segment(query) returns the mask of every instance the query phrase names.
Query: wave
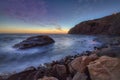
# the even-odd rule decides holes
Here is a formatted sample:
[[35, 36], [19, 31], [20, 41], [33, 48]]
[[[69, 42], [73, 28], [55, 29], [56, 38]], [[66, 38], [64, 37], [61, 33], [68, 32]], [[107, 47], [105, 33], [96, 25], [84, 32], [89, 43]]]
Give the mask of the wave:
[[54, 60], [58, 60], [68, 55], [72, 55], [80, 53], [87, 50], [93, 50], [93, 47], [96, 46], [101, 45], [101, 43], [92, 40], [96, 37], [92, 36], [76, 35], [48, 35], [50, 36], [55, 40], [55, 44], [50, 45], [41, 47], [37, 47], [29, 49], [23, 50], [19, 50], [12, 48], [13, 45], [20, 42], [26, 38], [33, 35], [3, 35], [5, 36], [0, 36], [0, 60], [0, 73], [6, 72], [19, 71], [23, 70], [27, 67], [32, 66], [38, 66], [38, 65], [53, 61]]

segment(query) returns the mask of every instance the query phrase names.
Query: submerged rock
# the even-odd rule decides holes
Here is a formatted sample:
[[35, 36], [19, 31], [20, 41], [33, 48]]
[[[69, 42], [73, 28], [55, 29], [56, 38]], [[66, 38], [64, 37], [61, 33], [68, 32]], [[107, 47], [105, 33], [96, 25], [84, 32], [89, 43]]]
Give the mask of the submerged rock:
[[27, 39], [22, 41], [22, 42], [19, 43], [14, 45], [13, 47], [16, 48], [21, 49], [25, 49], [34, 47], [47, 45], [55, 42], [52, 38], [46, 35], [38, 35], [40, 36], [35, 36], [27, 38]]
[[119, 58], [115, 58], [104, 56], [100, 57], [99, 59], [92, 62], [88, 65], [88, 69], [90, 73], [91, 79], [94, 80], [120, 80], [120, 59]]

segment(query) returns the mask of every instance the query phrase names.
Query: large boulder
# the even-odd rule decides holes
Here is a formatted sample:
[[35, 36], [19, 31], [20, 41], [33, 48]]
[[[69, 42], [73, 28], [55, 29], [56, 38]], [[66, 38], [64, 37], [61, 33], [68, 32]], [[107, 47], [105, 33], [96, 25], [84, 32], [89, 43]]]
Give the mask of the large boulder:
[[112, 57], [116, 57], [120, 58], [120, 47], [118, 46], [115, 47], [105, 48], [97, 52], [97, 55], [100, 56], [106, 56], [104, 55]]
[[14, 45], [13, 47], [16, 48], [21, 49], [25, 49], [34, 47], [47, 45], [55, 42], [52, 38], [46, 35], [38, 35], [40, 36], [35, 36], [27, 38], [27, 39], [22, 41], [22, 42], [19, 43]]
[[56, 77], [61, 80], [66, 80], [67, 74], [67, 70], [65, 65], [57, 64], [55, 64], [52, 69], [53, 69], [53, 72]]
[[96, 54], [93, 54], [89, 56], [84, 56], [78, 57], [73, 60], [70, 65], [71, 68], [69, 69], [72, 69], [76, 71], [81, 73], [85, 72], [85, 70], [88, 64], [92, 61], [96, 60], [98, 58]]
[[16, 73], [10, 76], [6, 79], [4, 80], [39, 80], [37, 79], [44, 77], [42, 76], [47, 75], [47, 69], [41, 67], [41, 69], [37, 70], [39, 69], [36, 69], [32, 68], [18, 73]]
[[57, 72], [59, 76], [62, 76], [66, 74], [67, 72], [66, 67], [63, 65], [57, 64], [53, 66], [53, 69]]
[[38, 78], [36, 77], [40, 75], [37, 75], [37, 71], [35, 70], [27, 70], [29, 71], [25, 71], [11, 75], [8, 79], [5, 80], [36, 80]]
[[99, 58], [99, 59], [92, 62], [88, 65], [88, 69], [92, 80], [120, 80], [120, 59], [118, 58], [114, 58], [106, 56], [103, 56]]
[[105, 17], [98, 19], [85, 21], [78, 24], [74, 27], [70, 29], [68, 33], [71, 34], [107, 34], [114, 35], [112, 34], [119, 35], [120, 35], [120, 21], [119, 23], [120, 19], [120, 13], [116, 13], [118, 14], [115, 14]]

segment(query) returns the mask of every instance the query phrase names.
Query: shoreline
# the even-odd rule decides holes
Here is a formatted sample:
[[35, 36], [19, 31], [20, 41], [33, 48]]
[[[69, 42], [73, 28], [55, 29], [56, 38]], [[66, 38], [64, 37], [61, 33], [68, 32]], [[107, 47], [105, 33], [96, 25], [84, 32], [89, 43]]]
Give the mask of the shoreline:
[[[4, 46], [0, 48], [1, 53], [5, 54], [2, 56], [4, 57], [4, 55], [8, 56], [4, 58], [7, 60], [5, 62], [10, 62], [10, 63], [7, 63], [4, 65], [4, 59], [3, 61], [1, 60], [2, 64], [1, 62], [1, 66], [0, 68], [3, 70], [0, 70], [0, 74], [1, 73], [18, 72], [23, 70], [28, 67], [34, 65], [35, 67], [39, 66], [39, 65], [44, 63], [51, 62], [54, 60], [58, 60], [59, 57], [59, 60], [64, 57], [68, 55], [74, 55], [78, 53], [80, 53], [86, 50], [91, 50], [91, 51], [93, 50], [93, 46], [98, 45], [100, 45], [100, 43], [95, 42], [91, 41], [96, 37], [92, 36], [85, 36], [84, 38], [84, 36], [68, 35], [50, 35], [51, 37], [55, 39], [56, 42], [53, 46], [52, 44], [47, 46], [39, 47], [41, 48], [37, 47], [24, 50], [18, 50], [14, 48], [11, 47], [12, 44], [12, 46], [17, 43], [16, 41], [19, 41], [15, 39], [20, 39], [22, 42], [22, 39], [18, 37], [22, 37], [22, 36], [24, 37], [23, 41], [26, 37], [33, 36], [33, 35], [26, 36], [26, 35], [15, 35], [17, 36], [11, 35], [12, 38], [9, 39], [9, 34], [7, 39], [7, 35], [5, 37], [1, 37], [6, 39], [1, 39], [6, 46], [2, 45]], [[13, 61], [10, 59], [14, 58], [16, 60], [16, 59], [20, 60], [15, 62], [17, 62], [19, 63], [15, 64], [14, 63], [15, 61]], [[9, 60], [6, 58], [9, 58], [9, 53], [11, 53], [10, 56], [11, 56]], [[24, 65], [18, 65], [20, 64], [19, 62], [24, 63], [23, 64]], [[27, 64], [25, 64], [24, 59], [25, 59]], [[13, 65], [9, 64], [12, 62], [10, 61], [12, 61]], [[34, 60], [35, 57], [38, 60]], [[22, 56], [26, 56], [24, 57], [22, 59]], [[51, 49], [51, 51], [47, 51], [49, 50]], [[50, 59], [49, 56], [46, 55], [50, 55]], [[27, 60], [30, 59], [31, 61]], [[45, 53], [45, 54], [43, 53], [44, 51]], [[82, 36], [83, 38], [81, 39]], [[13, 40], [15, 41], [11, 41], [12, 40]], [[79, 44], [81, 45], [76, 45]], [[71, 46], [70, 48], [68, 47]], [[30, 55], [25, 55], [28, 54]], [[46, 60], [49, 59], [51, 60]], [[13, 67], [16, 66], [15, 68]], [[62, 40], [61, 38], [62, 36]], [[84, 45], [85, 43], [85, 47]], [[83, 44], [83, 48], [82, 46]], [[20, 53], [20, 57], [19, 55]], [[33, 53], [33, 57], [32, 55]], [[32, 60], [32, 64], [31, 62]], [[17, 37], [19, 38], [16, 38]], [[4, 41], [5, 40], [7, 41]], [[86, 44], [87, 43], [89, 44]], [[5, 49], [7, 50], [4, 50]], [[64, 51], [65, 50], [67, 51]], [[10, 65], [7, 65], [8, 64]]]
[[[120, 55], [118, 54], [119, 56], [116, 56], [116, 54], [113, 54], [109, 53], [111, 54], [106, 54], [104, 53], [100, 55], [100, 54], [102, 51], [103, 49], [103, 51], [114, 47], [116, 48], [117, 46], [120, 50], [120, 41], [119, 41], [120, 39], [118, 38], [114, 38], [112, 39], [111, 37], [111, 40], [107, 41], [109, 43], [105, 43], [108, 45], [103, 44], [102, 46], [98, 47], [94, 47], [95, 50], [91, 51], [86, 51], [76, 55], [71, 56], [71, 55], [65, 57], [60, 60], [54, 61], [53, 61], [50, 63], [45, 63], [43, 66], [41, 65], [36, 68], [33, 66], [29, 67], [22, 71], [18, 73], [15, 73], [7, 75], [0, 76], [0, 80], [14, 80], [16, 79], [11, 79], [11, 78], [22, 74], [26, 74], [28, 72], [32, 72], [30, 73], [36, 72], [36, 73], [38, 72], [39, 76], [37, 75], [40, 79], [41, 78], [45, 76], [50, 76], [57, 77], [55, 76], [54, 75], [56, 75], [54, 72], [53, 74], [54, 70], [52, 73], [51, 69], [56, 65], [64, 65], [62, 66], [66, 67], [66, 72], [67, 72], [63, 78], [65, 78], [67, 76], [73, 75], [73, 73], [72, 75], [68, 69], [69, 69], [69, 64], [76, 58], [84, 56], [89, 56], [93, 54], [95, 54], [99, 57], [105, 55], [112, 57], [120, 57]], [[64, 79], [60, 79], [59, 75], [57, 78], [60, 80], [66, 80]], [[99, 41], [100, 39], [101, 38], [97, 39], [99, 38], [95, 39], [95, 40]], [[115, 40], [119, 43], [112, 43], [115, 42], [114, 39]], [[44, 73], [43, 74], [39, 73], [40, 72]], [[34, 79], [37, 80], [37, 79], [38, 78]], [[31, 80], [33, 80], [32, 78]], [[114, 42], [111, 42], [112, 41]]]

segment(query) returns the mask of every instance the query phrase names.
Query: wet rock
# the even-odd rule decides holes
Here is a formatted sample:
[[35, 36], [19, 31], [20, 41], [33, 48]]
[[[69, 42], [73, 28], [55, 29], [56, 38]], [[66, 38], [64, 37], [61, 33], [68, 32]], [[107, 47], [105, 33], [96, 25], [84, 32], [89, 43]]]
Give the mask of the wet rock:
[[66, 76], [67, 71], [65, 65], [63, 65], [57, 64], [53, 66], [53, 70], [56, 76], [56, 78], [57, 76], [59, 80], [60, 79], [65, 80], [65, 79], [67, 75]]
[[39, 78], [44, 76], [45, 75], [40, 72], [41, 71], [33, 70], [27, 70], [29, 71], [25, 71], [18, 73], [14, 74], [7, 79], [5, 80], [37, 80]]
[[58, 80], [58, 79], [54, 77], [49, 77], [45, 76], [42, 78], [37, 80]]
[[76, 72], [76, 71], [72, 66], [70, 62], [68, 65], [69, 72], [72, 77], [73, 77]]
[[36, 68], [32, 66], [27, 68], [23, 71], [35, 70], [36, 70]]
[[104, 56], [107, 55], [105, 56], [115, 57], [119, 57], [120, 59], [120, 47], [112, 47], [108, 48], [105, 48], [98, 52], [97, 53], [98, 56]]
[[47, 45], [55, 42], [52, 38], [46, 35], [38, 35], [40, 36], [35, 36], [27, 38], [27, 39], [22, 41], [22, 42], [19, 43], [14, 45], [13, 47], [19, 49], [25, 49], [34, 47]]
[[72, 76], [71, 78], [70, 76], [65, 79], [67, 80], [72, 80]]
[[4, 73], [0, 74], [0, 80], [3, 79], [1, 80], [5, 80], [9, 77], [14, 74], [16, 74], [16, 72], [9, 73], [8, 71], [8, 73]]
[[87, 78], [87, 76], [83, 73], [81, 73], [77, 72], [74, 76], [72, 80], [86, 80]]
[[63, 65], [57, 64], [53, 66], [54, 70], [56, 70], [60, 76], [61, 75], [66, 74], [66, 67]]
[[5, 80], [1, 77], [3, 76], [0, 76], [0, 80]]
[[120, 80], [120, 59], [118, 58], [114, 58], [106, 56], [103, 56], [99, 58], [99, 59], [92, 62], [88, 65], [88, 69], [90, 73], [91, 79], [94, 80]]

